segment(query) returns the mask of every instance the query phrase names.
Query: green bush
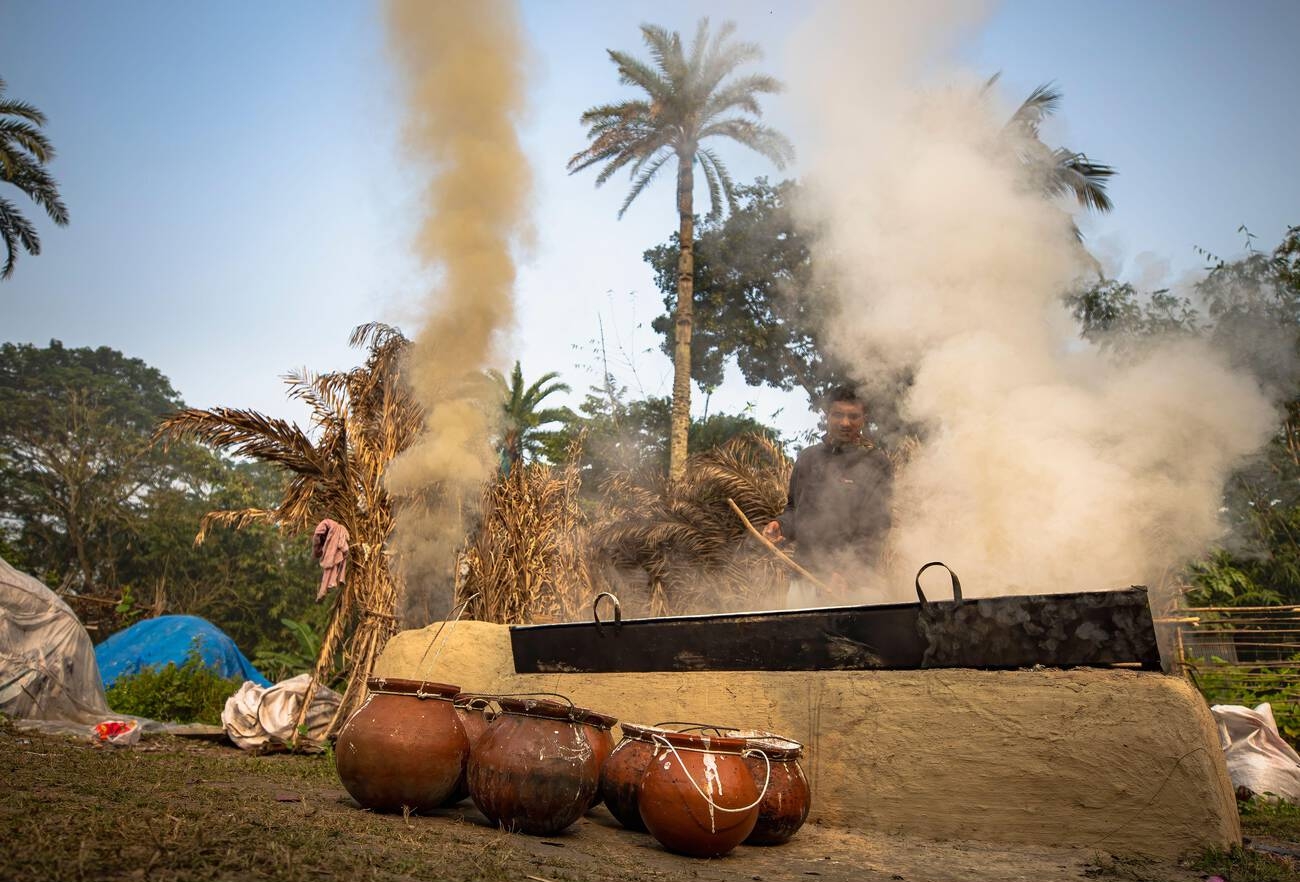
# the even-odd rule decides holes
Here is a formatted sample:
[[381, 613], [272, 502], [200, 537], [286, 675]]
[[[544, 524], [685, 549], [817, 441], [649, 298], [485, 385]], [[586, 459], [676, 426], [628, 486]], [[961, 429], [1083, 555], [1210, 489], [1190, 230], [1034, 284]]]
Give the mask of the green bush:
[[1275, 721], [1282, 736], [1293, 745], [1300, 743], [1300, 659], [1292, 658], [1298, 664], [1294, 667], [1251, 667], [1229, 664], [1217, 657], [1212, 657], [1208, 663], [1194, 659], [1188, 659], [1193, 681], [1209, 704], [1228, 704], [1252, 707], [1265, 702], [1270, 704]]
[[183, 664], [178, 667], [174, 662], [161, 667], [149, 666], [136, 673], [119, 677], [106, 693], [108, 704], [115, 712], [145, 717], [163, 722], [220, 724], [220, 717], [226, 701], [242, 684], [241, 678], [227, 679], [205, 665], [197, 649], [192, 647]]

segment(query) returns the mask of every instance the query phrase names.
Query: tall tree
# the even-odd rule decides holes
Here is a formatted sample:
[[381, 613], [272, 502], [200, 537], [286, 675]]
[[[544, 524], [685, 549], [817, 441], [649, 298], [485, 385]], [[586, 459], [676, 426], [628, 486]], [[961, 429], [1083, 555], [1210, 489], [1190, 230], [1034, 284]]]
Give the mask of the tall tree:
[[[54, 157], [54, 149], [40, 128], [46, 124], [46, 116], [31, 104], [5, 97], [6, 84], [0, 78], [0, 181], [12, 184], [43, 209], [55, 225], [64, 226], [68, 223], [68, 212], [60, 196], [56, 183], [45, 167]], [[0, 237], [6, 249], [6, 258], [0, 272], [0, 280], [12, 275], [20, 247], [32, 256], [40, 253], [40, 238], [34, 225], [22, 215], [12, 202], [0, 195]]]
[[666, 164], [676, 159], [679, 226], [670, 469], [670, 481], [680, 480], [685, 470], [690, 416], [691, 338], [693, 321], [694, 169], [698, 165], [710, 191], [710, 217], [719, 218], [735, 201], [735, 186], [723, 161], [706, 141], [717, 138], [733, 140], [763, 155], [783, 169], [794, 152], [786, 137], [757, 121], [762, 116], [758, 96], [778, 92], [782, 84], [766, 74], [749, 74], [732, 78], [739, 67], [762, 58], [757, 44], [732, 41], [736, 25], [727, 21], [711, 35], [707, 18], [701, 20], [688, 51], [679, 34], [654, 25], [642, 25], [641, 30], [653, 64], [611, 49], [608, 53], [619, 73], [621, 83], [645, 91], [646, 97], [593, 107], [580, 118], [588, 129], [589, 146], [572, 157], [567, 166], [572, 173], [603, 163], [595, 183], [601, 185], [626, 166], [633, 182], [620, 210], [619, 218]]
[[0, 528], [14, 536], [11, 543], [23, 549], [23, 565], [36, 571], [43, 579], [83, 595], [107, 597], [116, 593], [118, 582], [116, 568], [140, 520], [151, 491], [167, 486], [182, 471], [181, 449], [166, 457], [151, 446], [150, 435], [157, 419], [181, 405], [178, 395], [160, 371], [109, 348], [67, 348], [55, 339], [47, 348], [7, 343], [0, 345], [0, 482]]
[[290, 542], [283, 531], [261, 526], [235, 535], [220, 535], [197, 550], [191, 546], [201, 515], [215, 507], [268, 506], [280, 488], [280, 474], [254, 463], [237, 464], [192, 444], [178, 444], [165, 451], [150, 443], [157, 419], [183, 405], [163, 373], [110, 348], [67, 348], [55, 341], [47, 348], [15, 344], [0, 344], [0, 506], [0, 556], [61, 589], [84, 623], [101, 639], [140, 615], [165, 611], [201, 614], [219, 624], [249, 652], [284, 642], [278, 619], [287, 615], [300, 617], [312, 606], [311, 565], [304, 542]]
[[541, 402], [554, 393], [571, 391], [568, 385], [558, 381], [558, 373], [549, 371], [529, 386], [525, 386], [520, 362], [516, 361], [509, 381], [496, 369], [489, 369], [487, 373], [497, 387], [502, 409], [502, 434], [499, 447], [504, 465], [509, 469], [528, 456], [534, 456], [545, 448], [548, 439], [556, 433], [541, 430], [542, 426], [558, 423], [566, 423], [575, 417], [570, 408], [540, 408]]

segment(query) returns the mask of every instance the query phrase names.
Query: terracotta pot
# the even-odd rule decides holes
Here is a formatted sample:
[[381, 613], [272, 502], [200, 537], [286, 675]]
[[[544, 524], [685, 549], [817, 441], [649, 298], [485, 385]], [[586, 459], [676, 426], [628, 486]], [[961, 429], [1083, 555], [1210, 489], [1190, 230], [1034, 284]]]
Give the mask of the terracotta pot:
[[651, 737], [652, 733], [665, 731], [656, 727], [620, 722], [622, 738], [602, 766], [600, 785], [600, 795], [611, 814], [625, 827], [632, 830], [642, 831], [646, 829], [638, 808], [641, 779], [654, 754], [654, 744]]
[[642, 776], [638, 804], [641, 817], [650, 833], [669, 850], [696, 857], [719, 857], [730, 852], [750, 835], [757, 821], [759, 809], [759, 791], [742, 756], [748, 745], [745, 739], [681, 732], [658, 732], [651, 735], [655, 742], [652, 759]]
[[[613, 751], [615, 746], [611, 728], [618, 722], [615, 717], [602, 714], [586, 708], [574, 707], [571, 716], [581, 727], [597, 758], [598, 768], [603, 770], [605, 761]], [[600, 804], [602, 800], [601, 788], [598, 787], [589, 808]]]
[[501, 712], [473, 748], [468, 767], [469, 792], [475, 804], [490, 821], [505, 829], [538, 835], [551, 835], [569, 826], [587, 810], [598, 786], [600, 768], [595, 753], [580, 725], [571, 718], [571, 706], [548, 700], [499, 698]]
[[[488, 727], [492, 718], [488, 705], [487, 697], [463, 693], [455, 697], [453, 704], [458, 718], [466, 734], [470, 751]], [[445, 801], [444, 806], [454, 806], [469, 797], [469, 791], [466, 771], [462, 773], [450, 798]]]
[[352, 714], [340, 731], [335, 747], [336, 767], [343, 785], [362, 807], [379, 810], [431, 810], [443, 804], [454, 789], [464, 770], [470, 748], [466, 735], [453, 707], [452, 698], [460, 691], [457, 686], [400, 679], [371, 678], [366, 682], [370, 693], [365, 703]]
[[750, 845], [777, 845], [788, 841], [806, 821], [811, 806], [811, 790], [800, 764], [803, 748], [798, 742], [767, 733], [745, 738], [750, 751], [744, 759], [759, 788], [762, 789], [769, 770], [763, 758], [753, 751], [762, 751], [770, 764], [770, 779], [759, 807], [758, 818], [753, 831], [743, 842]]

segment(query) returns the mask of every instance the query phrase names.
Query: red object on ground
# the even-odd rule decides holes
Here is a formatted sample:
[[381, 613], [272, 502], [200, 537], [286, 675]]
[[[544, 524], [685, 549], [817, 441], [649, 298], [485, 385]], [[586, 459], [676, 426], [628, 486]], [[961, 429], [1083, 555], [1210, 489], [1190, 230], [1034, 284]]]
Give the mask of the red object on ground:
[[129, 732], [135, 724], [126, 722], [110, 720], [98, 723], [95, 727], [95, 732], [101, 741], [106, 741], [116, 736]]

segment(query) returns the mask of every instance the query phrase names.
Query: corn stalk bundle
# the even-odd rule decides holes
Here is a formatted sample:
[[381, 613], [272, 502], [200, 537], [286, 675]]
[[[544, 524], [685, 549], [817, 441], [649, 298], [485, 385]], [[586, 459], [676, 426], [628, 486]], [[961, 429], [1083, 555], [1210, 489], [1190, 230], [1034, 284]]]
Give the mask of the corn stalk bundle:
[[688, 459], [685, 477], [671, 484], [662, 477], [620, 473], [607, 480], [602, 488], [603, 507], [592, 534], [593, 549], [601, 559], [619, 569], [637, 569], [647, 574], [651, 591], [651, 614], [749, 608], [785, 590], [786, 574], [768, 553], [747, 538], [745, 528], [726, 502], [730, 497], [759, 529], [783, 511], [792, 463], [776, 443], [759, 435], [745, 435]]
[[581, 482], [576, 455], [569, 456], [569, 465], [560, 470], [543, 464], [519, 464], [484, 487], [481, 503], [481, 520], [461, 556], [457, 586], [457, 602], [471, 598], [464, 616], [498, 623], [517, 624], [544, 621], [569, 621], [584, 617], [595, 592], [587, 562], [587, 523], [578, 501]]
[[280, 503], [272, 509], [243, 509], [211, 512], [203, 518], [195, 544], [201, 543], [210, 527], [222, 525], [240, 528], [255, 523], [274, 524], [292, 535], [305, 533], [326, 517], [344, 525], [351, 535], [346, 580], [337, 593], [313, 673], [312, 695], [341, 649], [348, 672], [344, 698], [330, 726], [330, 735], [366, 697], [365, 682], [381, 649], [397, 628], [396, 609], [400, 588], [389, 560], [388, 541], [394, 526], [394, 506], [383, 479], [385, 467], [414, 441], [423, 426], [423, 412], [401, 375], [402, 358], [409, 341], [395, 328], [373, 322], [355, 329], [350, 344], [370, 350], [365, 364], [350, 371], [316, 374], [302, 370], [285, 375], [290, 397], [305, 402], [311, 408], [311, 430], [254, 411], [230, 408], [188, 409], [166, 418], [155, 435], [166, 440], [189, 438], [231, 453], [278, 465], [289, 474]]

